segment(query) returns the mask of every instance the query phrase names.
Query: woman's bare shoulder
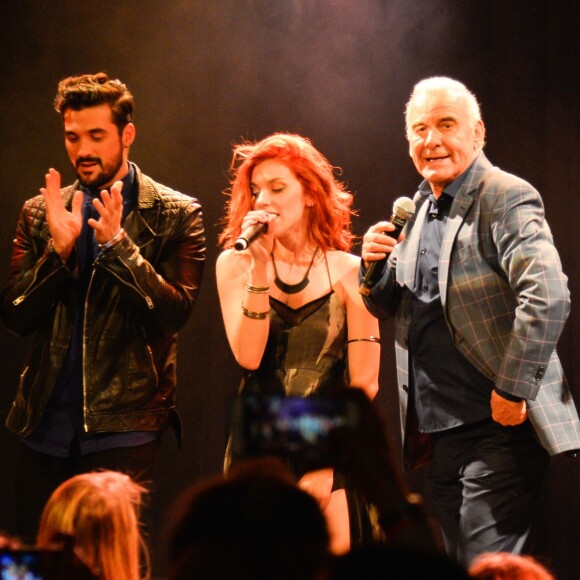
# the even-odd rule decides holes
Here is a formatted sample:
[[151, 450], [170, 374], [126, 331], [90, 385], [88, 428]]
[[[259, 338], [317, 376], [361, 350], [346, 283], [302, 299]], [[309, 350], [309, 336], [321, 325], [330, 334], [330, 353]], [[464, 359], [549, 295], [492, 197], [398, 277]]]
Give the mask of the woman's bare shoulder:
[[216, 271], [219, 273], [226, 273], [229, 275], [234, 275], [242, 271], [246, 271], [249, 266], [250, 258], [246, 252], [239, 252], [231, 248], [229, 248], [221, 252], [218, 256], [216, 263]]
[[343, 273], [347, 271], [356, 270], [358, 271], [360, 264], [360, 256], [340, 250], [333, 250], [326, 253], [329, 267], [337, 270]]

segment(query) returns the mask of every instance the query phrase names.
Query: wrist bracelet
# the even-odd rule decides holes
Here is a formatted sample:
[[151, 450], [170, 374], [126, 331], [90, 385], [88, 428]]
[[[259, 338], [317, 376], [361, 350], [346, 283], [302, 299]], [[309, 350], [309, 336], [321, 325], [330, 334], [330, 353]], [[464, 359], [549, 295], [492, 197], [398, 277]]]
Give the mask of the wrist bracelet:
[[58, 253], [54, 247], [53, 240], [52, 236], [48, 241], [47, 244], [47, 252], [50, 254], [55, 254], [61, 262], [61, 263], [65, 264], [67, 260], [63, 260], [62, 256]]
[[270, 310], [263, 312], [258, 312], [249, 310], [243, 306], [243, 303], [241, 306], [242, 313], [249, 318], [256, 320], [263, 320], [265, 319], [269, 316]]
[[117, 234], [110, 240], [107, 242], [103, 244], [99, 244], [99, 248], [102, 252], [112, 247], [126, 237], [126, 233], [124, 229], [122, 227]]
[[347, 340], [347, 344], [355, 342], [373, 342], [381, 344], [380, 343], [380, 338], [372, 336], [371, 336], [367, 338], [356, 338]]
[[270, 291], [270, 287], [269, 285], [263, 286], [254, 286], [247, 282], [245, 287], [248, 292], [260, 294], [265, 294], [269, 292]]

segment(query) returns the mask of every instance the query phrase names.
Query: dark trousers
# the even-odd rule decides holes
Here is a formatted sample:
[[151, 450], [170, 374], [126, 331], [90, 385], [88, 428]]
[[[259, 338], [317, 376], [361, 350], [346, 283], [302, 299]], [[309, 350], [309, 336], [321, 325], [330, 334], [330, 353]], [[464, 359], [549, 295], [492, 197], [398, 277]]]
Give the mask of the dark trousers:
[[467, 566], [479, 553], [503, 551], [521, 553], [530, 530], [534, 505], [549, 463], [549, 455], [537, 441], [529, 421], [517, 427], [504, 427], [490, 420], [480, 424], [453, 429], [433, 437], [433, 453], [428, 475], [433, 504], [448, 555], [462, 564]]
[[27, 544], [35, 543], [41, 515], [45, 505], [54, 490], [64, 481], [77, 474], [103, 469], [118, 471], [129, 474], [139, 483], [147, 487], [151, 480], [159, 452], [160, 439], [134, 447], [125, 447], [113, 448], [89, 454], [63, 458], [55, 457], [35, 451], [20, 442], [14, 475], [18, 537]]

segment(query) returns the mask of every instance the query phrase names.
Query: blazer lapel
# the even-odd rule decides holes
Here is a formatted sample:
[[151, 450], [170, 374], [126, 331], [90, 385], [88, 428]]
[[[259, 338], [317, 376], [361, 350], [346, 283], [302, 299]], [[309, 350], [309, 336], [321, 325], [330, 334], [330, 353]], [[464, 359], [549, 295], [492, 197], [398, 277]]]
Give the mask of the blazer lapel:
[[441, 300], [444, 310], [446, 306], [450, 261], [453, 248], [458, 232], [475, 200], [475, 195], [483, 177], [492, 166], [485, 156], [482, 151], [474, 165], [459, 188], [453, 202], [442, 242], [439, 262], [438, 277]]
[[463, 192], [461, 187], [454, 199], [450, 212], [449, 218], [445, 229], [441, 247], [438, 272], [438, 277], [441, 300], [444, 310], [446, 305], [450, 260], [454, 242], [460, 228], [465, 219], [466, 215], [474, 201], [473, 197], [467, 192]]

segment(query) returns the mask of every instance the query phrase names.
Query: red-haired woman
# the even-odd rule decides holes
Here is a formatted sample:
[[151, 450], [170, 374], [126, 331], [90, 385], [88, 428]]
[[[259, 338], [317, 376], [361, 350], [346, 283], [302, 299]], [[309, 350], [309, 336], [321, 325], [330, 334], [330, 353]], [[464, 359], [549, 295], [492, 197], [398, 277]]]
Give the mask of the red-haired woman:
[[[224, 228], [219, 240], [224, 249], [217, 261], [217, 282], [222, 312], [229, 344], [237, 361], [245, 371], [241, 392], [263, 393], [304, 396], [329, 394], [346, 385], [362, 388], [373, 399], [378, 389], [380, 348], [378, 322], [365, 308], [358, 291], [359, 257], [349, 253], [353, 237], [350, 229], [352, 196], [336, 178], [328, 160], [305, 138], [289, 134], [275, 134], [258, 142], [242, 144], [234, 148], [232, 166], [233, 177]], [[333, 552], [345, 552], [362, 534], [356, 494], [352, 493], [346, 477], [331, 468], [300, 474], [300, 485], [318, 499], [329, 523]], [[241, 233], [257, 223], [268, 223], [267, 231], [241, 251], [234, 249], [234, 243]]]

